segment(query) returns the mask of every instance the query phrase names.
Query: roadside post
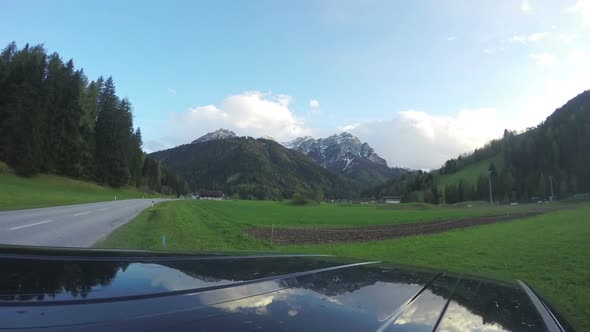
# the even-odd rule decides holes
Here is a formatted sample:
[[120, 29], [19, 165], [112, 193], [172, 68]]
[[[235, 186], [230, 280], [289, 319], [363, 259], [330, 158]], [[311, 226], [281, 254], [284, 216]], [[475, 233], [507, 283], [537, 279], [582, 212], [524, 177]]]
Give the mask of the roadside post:
[[274, 224], [272, 224], [271, 233], [271, 235], [270, 244], [273, 245], [274, 229]]

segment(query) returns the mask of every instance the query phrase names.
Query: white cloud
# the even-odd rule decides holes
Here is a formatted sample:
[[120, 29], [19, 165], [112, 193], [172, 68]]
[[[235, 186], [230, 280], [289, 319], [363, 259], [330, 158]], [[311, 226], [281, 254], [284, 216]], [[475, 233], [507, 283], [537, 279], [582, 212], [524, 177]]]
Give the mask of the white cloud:
[[171, 146], [165, 143], [165, 139], [161, 138], [160, 139], [154, 140], [149, 140], [145, 141], [143, 145], [143, 149], [147, 152], [151, 152], [163, 150], [171, 147]]
[[309, 102], [309, 107], [313, 109], [318, 109], [320, 106], [320, 104], [318, 100], [316, 99], [311, 99]]
[[590, 0], [577, 0], [575, 4], [572, 6], [567, 8], [566, 11], [567, 12], [578, 14], [581, 18], [584, 26], [590, 26]]
[[576, 39], [577, 39], [577, 35], [575, 34], [561, 34], [556, 37], [557, 42], [558, 41], [560, 41], [566, 43], [570, 43]]
[[447, 41], [453, 41], [457, 39], [457, 37], [455, 36], [449, 36], [448, 38], [447, 36]]
[[568, 56], [567, 56], [569, 60], [576, 61], [584, 60], [586, 57], [584, 53], [580, 51], [570, 51], [569, 53], [568, 51]]
[[175, 89], [169, 88], [168, 87], [167, 92], [172, 95], [176, 95], [177, 93], [177, 91]]
[[531, 14], [533, 9], [528, 0], [523, 0], [521, 4], [521, 11], [525, 14]]
[[411, 110], [399, 112], [392, 120], [366, 122], [352, 126], [349, 131], [368, 143], [392, 165], [397, 165], [419, 169], [440, 167], [446, 160], [481, 146], [491, 139], [501, 135], [503, 128], [500, 123], [495, 109], [487, 108], [470, 110], [463, 110], [451, 115], [433, 115], [421, 111]]
[[197, 138], [209, 132], [222, 128], [234, 131], [241, 136], [261, 137], [267, 135], [281, 141], [286, 141], [299, 136], [311, 135], [312, 130], [296, 117], [290, 108], [293, 100], [292, 96], [251, 91], [227, 97], [218, 106], [213, 104], [195, 107], [180, 113], [174, 113], [169, 124], [163, 126], [162, 134], [166, 135], [161, 137], [159, 141], [146, 143], [146, 150], [151, 150], [150, 147], [172, 147], [176, 145], [188, 143]]
[[548, 53], [532, 53], [528, 55], [529, 58], [539, 65], [550, 65], [556, 63], [556, 58], [552, 55]]
[[533, 42], [537, 42], [545, 38], [547, 34], [548, 33], [542, 32], [536, 32], [538, 33], [534, 33], [527, 35], [521, 35], [523, 34], [518, 35], [514, 35], [507, 41], [514, 43], [516, 42], [521, 43]]
[[528, 41], [534, 42], [542, 40], [546, 35], [546, 33], [533, 33], [528, 36]]
[[508, 40], [511, 42], [519, 42], [523, 43], [526, 42], [527, 39], [526, 38], [524, 35], [514, 35]]
[[590, 88], [590, 70], [586, 69], [582, 69], [570, 75], [566, 75], [557, 79], [553, 79], [547, 80], [538, 85], [530, 92], [524, 92], [524, 97], [520, 98], [510, 105], [508, 105], [502, 114], [505, 114], [504, 119], [507, 128], [521, 130], [527, 127], [535, 126], [546, 119], [552, 112], [580, 93]]

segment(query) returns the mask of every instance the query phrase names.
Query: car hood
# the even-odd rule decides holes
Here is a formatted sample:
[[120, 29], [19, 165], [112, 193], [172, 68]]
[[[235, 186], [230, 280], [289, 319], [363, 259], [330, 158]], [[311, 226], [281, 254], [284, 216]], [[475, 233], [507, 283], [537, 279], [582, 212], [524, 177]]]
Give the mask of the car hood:
[[524, 283], [508, 283], [424, 269], [413, 268], [380, 262], [352, 260], [319, 255], [246, 254], [199, 254], [42, 248], [5, 247], [0, 249], [0, 328], [14, 329], [27, 328], [115, 331], [183, 330], [200, 331], [232, 330], [297, 331], [548, 331], [572, 330], [563, 320]]

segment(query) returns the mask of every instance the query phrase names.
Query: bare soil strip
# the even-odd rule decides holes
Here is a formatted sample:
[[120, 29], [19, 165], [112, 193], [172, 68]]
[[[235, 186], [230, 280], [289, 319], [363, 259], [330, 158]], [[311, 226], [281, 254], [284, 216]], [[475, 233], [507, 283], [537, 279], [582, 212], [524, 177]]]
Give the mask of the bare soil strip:
[[246, 234], [262, 240], [271, 240], [271, 231], [273, 244], [287, 245], [296, 244], [320, 244], [340, 242], [362, 242], [392, 239], [410, 236], [437, 233], [450, 230], [494, 223], [529, 217], [541, 214], [543, 212], [529, 212], [506, 215], [502, 215], [445, 220], [378, 226], [373, 226], [346, 228], [275, 228], [273, 233], [271, 228], [249, 228], [245, 230]]

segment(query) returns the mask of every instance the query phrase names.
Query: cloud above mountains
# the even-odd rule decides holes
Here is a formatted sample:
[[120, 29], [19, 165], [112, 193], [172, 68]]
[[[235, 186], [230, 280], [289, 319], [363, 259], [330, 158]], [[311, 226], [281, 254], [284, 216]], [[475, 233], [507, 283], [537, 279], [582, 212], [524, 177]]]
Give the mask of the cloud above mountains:
[[294, 98], [287, 95], [249, 91], [239, 94], [224, 98], [218, 106], [212, 104], [194, 107], [180, 113], [173, 113], [169, 123], [163, 125], [163, 130], [166, 135], [159, 140], [147, 142], [145, 148], [150, 151], [158, 150], [163, 146], [171, 147], [189, 142], [209, 132], [222, 128], [234, 131], [239, 135], [257, 137], [270, 136], [280, 141], [287, 140], [299, 136], [310, 135], [311, 131], [302, 121], [298, 119], [290, 108]]
[[348, 131], [370, 144], [389, 164], [417, 169], [427, 169], [438, 168], [448, 159], [473, 150], [501, 134], [502, 130], [499, 124], [496, 109], [484, 108], [472, 110], [463, 110], [448, 116], [433, 115], [425, 112], [413, 110], [399, 112], [390, 120], [366, 122], [347, 127]]
[[[499, 133], [490, 124], [496, 121], [495, 109], [467, 110], [461, 111], [451, 116], [436, 116], [424, 112], [412, 110], [399, 112], [389, 120], [358, 123], [336, 128], [313, 129], [310, 125], [298, 118], [292, 108], [293, 98], [289, 96], [250, 91], [227, 97], [218, 105], [211, 104], [191, 108], [183, 112], [173, 114], [169, 123], [163, 125], [166, 135], [159, 140], [146, 142], [145, 150], [153, 151], [188, 143], [206, 133], [222, 128], [234, 131], [238, 135], [255, 137], [270, 136], [280, 142], [288, 141], [305, 135], [325, 136], [342, 131], [349, 131], [368, 143], [392, 164], [414, 168], [430, 168], [437, 167], [447, 159], [481, 146]], [[308, 107], [319, 107], [318, 100], [311, 100]]]

